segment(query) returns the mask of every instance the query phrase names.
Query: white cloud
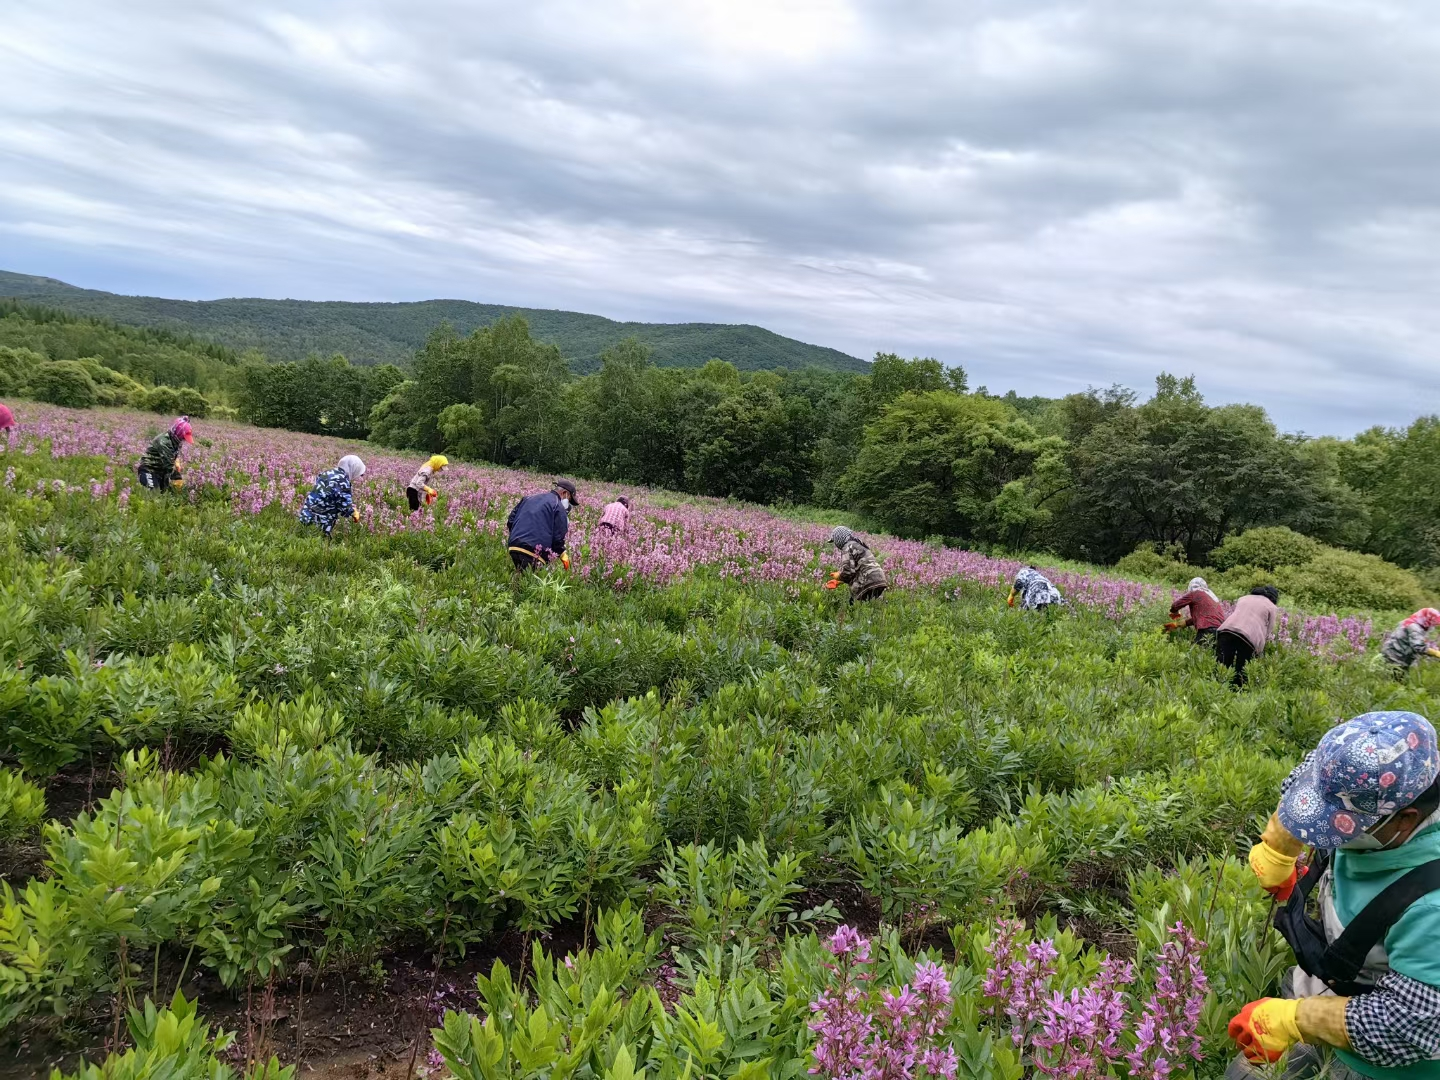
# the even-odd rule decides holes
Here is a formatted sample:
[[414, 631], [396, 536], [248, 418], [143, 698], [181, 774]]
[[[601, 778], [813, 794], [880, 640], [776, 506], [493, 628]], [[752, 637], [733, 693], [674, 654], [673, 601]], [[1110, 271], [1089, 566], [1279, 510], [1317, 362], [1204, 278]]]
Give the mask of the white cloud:
[[883, 347], [961, 362], [992, 388], [1044, 394], [1117, 381], [1144, 388], [1160, 368], [1195, 374], [1213, 400], [1259, 400], [1286, 426], [1343, 433], [1440, 409], [1440, 320], [1431, 297], [1439, 241], [1440, 12], [1393, 0], [1358, 7], [1325, 0], [1199, 0], [1195, 3], [893, 0], [550, 0], [529, 5], [386, 0], [357, 4], [50, 0], [12, 5], [0, 46], [0, 266], [127, 292], [161, 279], [186, 294], [407, 300], [432, 295], [589, 310], [626, 318], [746, 320], [862, 355]]

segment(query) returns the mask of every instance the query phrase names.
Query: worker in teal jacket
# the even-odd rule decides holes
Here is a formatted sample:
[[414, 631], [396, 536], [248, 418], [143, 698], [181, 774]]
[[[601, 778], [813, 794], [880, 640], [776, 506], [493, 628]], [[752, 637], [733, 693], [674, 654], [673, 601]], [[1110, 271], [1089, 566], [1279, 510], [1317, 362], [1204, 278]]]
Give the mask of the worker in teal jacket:
[[[1363, 1076], [1381, 1080], [1440, 1080], [1440, 876], [1414, 885], [1413, 897], [1397, 905], [1400, 912], [1349, 971], [1336, 967], [1331, 946], [1378, 895], [1416, 869], [1440, 859], [1440, 759], [1435, 730], [1425, 718], [1411, 712], [1373, 712], [1333, 727], [1284, 783], [1280, 804], [1251, 853], [1250, 863], [1263, 888], [1286, 905], [1275, 920], [1303, 963], [1288, 975], [1280, 997], [1251, 1002], [1231, 1022], [1228, 1030], [1243, 1052], [1226, 1075], [1235, 1079], [1256, 1072], [1251, 1064], [1288, 1059], [1286, 1077], [1318, 1076], [1324, 1065], [1316, 1047], [1328, 1046], [1335, 1052], [1326, 1074], [1334, 1080]], [[1308, 846], [1330, 855], [1324, 871], [1300, 876], [1296, 861]], [[1306, 893], [1312, 890], [1319, 898], [1320, 919], [1304, 919]]]

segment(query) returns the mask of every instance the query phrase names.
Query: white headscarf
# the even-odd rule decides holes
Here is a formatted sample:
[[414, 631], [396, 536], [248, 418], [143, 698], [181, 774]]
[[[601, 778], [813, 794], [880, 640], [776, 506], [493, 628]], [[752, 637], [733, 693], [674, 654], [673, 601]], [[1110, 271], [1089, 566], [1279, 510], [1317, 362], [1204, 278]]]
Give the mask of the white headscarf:
[[1187, 592], [1191, 592], [1200, 591], [1204, 592], [1217, 602], [1219, 602], [1219, 597], [1209, 588], [1205, 578], [1197, 576], [1191, 579], [1187, 588]]
[[360, 479], [366, 471], [365, 463], [356, 455], [346, 455], [340, 459], [338, 466], [346, 475], [352, 484]]

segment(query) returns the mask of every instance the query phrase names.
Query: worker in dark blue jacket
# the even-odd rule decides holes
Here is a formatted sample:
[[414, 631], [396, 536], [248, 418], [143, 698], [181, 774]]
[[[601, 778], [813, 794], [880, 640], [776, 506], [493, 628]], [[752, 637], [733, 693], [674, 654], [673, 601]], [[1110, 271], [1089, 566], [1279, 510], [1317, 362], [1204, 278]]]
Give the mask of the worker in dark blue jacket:
[[521, 571], [529, 570], [548, 563], [551, 558], [558, 557], [568, 571], [571, 562], [564, 549], [568, 528], [568, 511], [572, 505], [578, 505], [577, 488], [572, 480], [562, 479], [556, 481], [552, 490], [523, 497], [511, 512], [507, 520], [509, 553], [517, 569]]

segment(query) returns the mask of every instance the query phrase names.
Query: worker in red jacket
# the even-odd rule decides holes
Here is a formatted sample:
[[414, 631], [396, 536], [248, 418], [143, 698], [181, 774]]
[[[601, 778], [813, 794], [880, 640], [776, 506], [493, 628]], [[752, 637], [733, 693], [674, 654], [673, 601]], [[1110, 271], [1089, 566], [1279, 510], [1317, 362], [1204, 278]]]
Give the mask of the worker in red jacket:
[[1204, 578], [1195, 576], [1189, 583], [1186, 593], [1175, 599], [1170, 608], [1171, 618], [1178, 617], [1183, 610], [1185, 617], [1184, 626], [1194, 627], [1195, 633], [1195, 643], [1212, 641], [1225, 616], [1220, 600], [1209, 588]]

